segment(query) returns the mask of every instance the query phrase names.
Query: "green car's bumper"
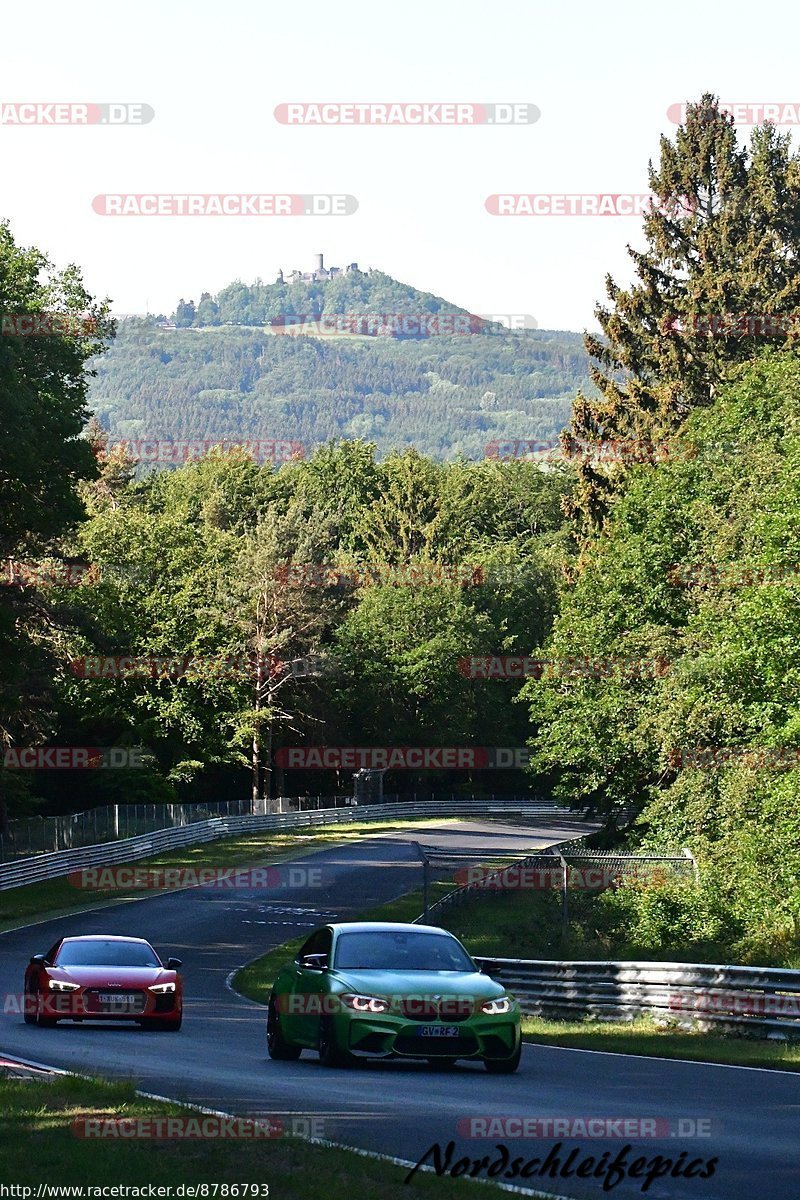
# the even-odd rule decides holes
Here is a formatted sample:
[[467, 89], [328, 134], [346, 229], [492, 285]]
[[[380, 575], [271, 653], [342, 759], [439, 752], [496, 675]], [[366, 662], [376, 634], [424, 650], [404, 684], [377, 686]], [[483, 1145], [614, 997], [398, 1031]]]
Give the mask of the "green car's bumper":
[[516, 1011], [496, 1016], [476, 1015], [467, 1020], [426, 1022], [391, 1014], [340, 1013], [332, 1018], [337, 1045], [354, 1055], [375, 1057], [464, 1058], [499, 1060], [509, 1059], [516, 1053], [520, 1042], [519, 1009], [515, 1006]]

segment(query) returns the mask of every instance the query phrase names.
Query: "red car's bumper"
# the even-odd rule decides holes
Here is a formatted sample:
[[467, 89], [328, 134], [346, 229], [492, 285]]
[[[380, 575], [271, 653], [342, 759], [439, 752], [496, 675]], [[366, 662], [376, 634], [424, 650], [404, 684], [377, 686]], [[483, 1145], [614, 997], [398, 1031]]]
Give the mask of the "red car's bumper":
[[177, 1020], [181, 1017], [182, 997], [179, 991], [159, 994], [141, 988], [137, 989], [86, 987], [73, 992], [48, 991], [38, 998], [38, 1015], [51, 1019], [134, 1021], [153, 1019], [161, 1021]]

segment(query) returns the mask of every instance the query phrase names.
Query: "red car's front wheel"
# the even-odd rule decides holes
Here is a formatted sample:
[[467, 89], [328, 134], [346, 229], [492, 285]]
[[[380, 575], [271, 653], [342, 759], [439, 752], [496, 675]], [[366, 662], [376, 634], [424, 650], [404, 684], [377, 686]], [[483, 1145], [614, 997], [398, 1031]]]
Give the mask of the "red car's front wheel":
[[32, 1025], [36, 1024], [37, 1020], [38, 993], [30, 988], [26, 981], [23, 997], [23, 1009], [24, 1023]]
[[[57, 1022], [57, 1018], [51, 1016], [45, 1015], [44, 1011], [45, 1003], [45, 995], [40, 991], [35, 992], [35, 1013], [32, 1017], [31, 1023], [34, 1023], [41, 1027], [51, 1028], [56, 1026]], [[27, 1013], [25, 1019], [28, 1020]]]

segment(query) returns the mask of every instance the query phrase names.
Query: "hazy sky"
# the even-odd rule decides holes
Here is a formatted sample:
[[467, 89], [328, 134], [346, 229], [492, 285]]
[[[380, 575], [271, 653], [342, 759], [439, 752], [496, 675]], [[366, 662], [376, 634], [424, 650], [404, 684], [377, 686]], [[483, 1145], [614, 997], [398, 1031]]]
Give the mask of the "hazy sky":
[[[234, 280], [273, 279], [278, 267], [308, 269], [320, 250], [329, 264], [374, 267], [480, 314], [529, 313], [541, 327], [581, 329], [591, 322], [606, 272], [629, 278], [625, 242], [641, 240], [637, 217], [494, 217], [484, 207], [492, 193], [644, 193], [647, 167], [662, 132], [674, 133], [667, 106], [712, 89], [728, 101], [800, 103], [797, 61], [800, 9], [787, 2], [705, 4], [690, 0], [655, 5], [633, 0], [547, 4], [534, 0], [406, 0], [402, 3], [245, 0], [144, 0], [125, 6], [83, 0], [37, 0], [36, 5], [2, 5], [1, 101], [137, 102], [152, 105], [156, 117], [143, 126], [0, 126], [0, 216], [9, 217], [17, 240], [44, 248], [59, 263], [80, 263], [90, 290], [110, 297], [117, 312], [172, 311], [178, 296], [195, 299]], [[317, 127], [281, 125], [272, 115], [277, 104], [304, 101], [438, 101], [535, 104], [543, 115], [533, 124], [510, 126]], [[109, 217], [95, 214], [91, 199], [100, 193], [344, 193], [358, 197], [358, 212], [344, 217]]]

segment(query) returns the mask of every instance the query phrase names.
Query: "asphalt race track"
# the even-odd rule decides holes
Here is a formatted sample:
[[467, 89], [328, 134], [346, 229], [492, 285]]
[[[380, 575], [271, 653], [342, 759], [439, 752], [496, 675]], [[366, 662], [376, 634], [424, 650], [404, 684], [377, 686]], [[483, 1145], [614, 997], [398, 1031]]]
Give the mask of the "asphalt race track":
[[[800, 1078], [794, 1074], [527, 1046], [517, 1075], [491, 1077], [480, 1065], [464, 1064], [445, 1071], [414, 1063], [362, 1063], [352, 1070], [325, 1070], [309, 1051], [296, 1063], [270, 1062], [265, 1051], [265, 1009], [233, 993], [227, 981], [233, 969], [325, 920], [346, 919], [420, 885], [420, 866], [410, 838], [434, 845], [534, 848], [569, 837], [574, 825], [543, 825], [531, 832], [485, 820], [373, 836], [295, 860], [297, 865], [320, 868], [314, 886], [247, 890], [191, 888], [40, 923], [0, 935], [0, 989], [6, 999], [0, 1019], [0, 1053], [81, 1072], [133, 1078], [143, 1090], [246, 1116], [277, 1116], [290, 1123], [292, 1114], [315, 1114], [314, 1132], [332, 1140], [417, 1162], [434, 1143], [456, 1142], [455, 1159], [496, 1156], [496, 1141], [505, 1141], [513, 1157], [544, 1157], [558, 1139], [467, 1139], [457, 1123], [471, 1117], [660, 1118], [670, 1123], [670, 1135], [633, 1139], [631, 1157], [720, 1158], [713, 1179], [657, 1179], [644, 1194], [654, 1200], [792, 1200], [800, 1195]], [[20, 995], [24, 968], [31, 954], [46, 951], [59, 935], [104, 932], [148, 937], [162, 955], [182, 957], [187, 998], [183, 1029], [179, 1034], [145, 1032], [136, 1027], [66, 1023], [50, 1030], [26, 1025], [7, 999]], [[642, 1196], [641, 1180], [626, 1180], [610, 1190], [575, 1179], [514, 1180], [515, 1185], [569, 1197]], [[577, 1145], [582, 1154], [615, 1156], [626, 1140], [564, 1140], [562, 1159]], [[710, 1122], [708, 1137], [682, 1135], [695, 1120]]]

